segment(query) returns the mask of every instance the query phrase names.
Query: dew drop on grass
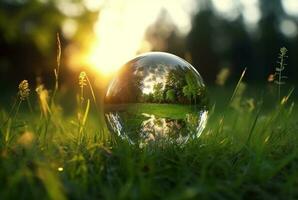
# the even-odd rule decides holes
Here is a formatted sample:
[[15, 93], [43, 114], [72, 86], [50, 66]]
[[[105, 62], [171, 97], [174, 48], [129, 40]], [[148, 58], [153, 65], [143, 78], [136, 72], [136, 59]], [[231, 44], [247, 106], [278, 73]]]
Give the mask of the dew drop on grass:
[[109, 85], [105, 97], [105, 119], [111, 132], [128, 141], [129, 143], [138, 145], [143, 148], [146, 145], [158, 142], [167, 143], [184, 144], [190, 139], [198, 138], [201, 134], [206, 125], [208, 113], [208, 99], [206, 95], [206, 88], [202, 78], [192, 65], [180, 58], [171, 54], [159, 52], [153, 52], [138, 56], [125, 64], [115, 76]]

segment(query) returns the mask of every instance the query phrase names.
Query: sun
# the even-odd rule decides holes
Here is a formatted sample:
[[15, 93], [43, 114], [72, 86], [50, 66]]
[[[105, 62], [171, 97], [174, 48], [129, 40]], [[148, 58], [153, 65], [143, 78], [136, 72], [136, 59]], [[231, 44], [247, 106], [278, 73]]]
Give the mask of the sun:
[[116, 72], [124, 63], [126, 59], [123, 54], [119, 52], [113, 51], [114, 48], [116, 48], [117, 43], [112, 43], [106, 46], [105, 45], [101, 45], [94, 43], [90, 49], [89, 53], [87, 53], [86, 60], [86, 65], [98, 72], [102, 75], [106, 77], [110, 76]]
[[[147, 28], [156, 21], [162, 9], [167, 9], [168, 12], [173, 15], [179, 15], [179, 19], [184, 19], [179, 21], [178, 27], [183, 27], [183, 31], [190, 27], [190, 21], [185, 20], [188, 16], [178, 5], [182, 5], [182, 3], [174, 4], [170, 1], [166, 0], [165, 1], [153, 0], [154, 2], [143, 0], [122, 0], [120, 1], [107, 1], [106, 5], [103, 7], [99, 14], [98, 19], [94, 25], [95, 39], [90, 40], [89, 48], [85, 52], [84, 59], [84, 66], [90, 67], [104, 76], [108, 77], [114, 74], [120, 67], [139, 53], [147, 52], [151, 50], [151, 46], [144, 38]], [[191, 0], [178, 0], [185, 3]]]
[[[144, 37], [146, 29], [155, 19], [154, 16], [157, 16], [158, 9], [152, 8], [157, 13], [143, 13], [142, 15], [139, 13], [139, 17], [136, 16], [144, 6], [145, 5], [136, 1], [133, 3], [128, 3], [124, 4], [111, 2], [111, 5], [101, 11], [97, 21], [94, 26], [94, 31], [96, 35], [96, 40], [91, 42], [86, 58], [86, 64], [97, 71], [106, 76], [108, 76], [114, 73], [126, 62], [136, 55], [145, 44]], [[150, 50], [150, 48], [148, 48], [142, 52]]]

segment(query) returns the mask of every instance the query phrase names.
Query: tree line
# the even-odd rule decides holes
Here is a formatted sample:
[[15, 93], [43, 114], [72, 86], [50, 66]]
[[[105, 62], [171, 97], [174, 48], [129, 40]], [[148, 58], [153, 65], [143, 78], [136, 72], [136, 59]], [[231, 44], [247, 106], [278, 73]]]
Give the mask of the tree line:
[[153, 86], [153, 91], [149, 93], [143, 93], [144, 85], [142, 81], [145, 80], [136, 74], [129, 70], [122, 73], [119, 78], [120, 88], [113, 94], [107, 99], [109, 103], [170, 103], [189, 104], [193, 104], [198, 105], [207, 103], [206, 92], [205, 86], [200, 78], [193, 72], [189, 68], [185, 68], [180, 66], [176, 66], [175, 68], [168, 71], [164, 82], [156, 82]]

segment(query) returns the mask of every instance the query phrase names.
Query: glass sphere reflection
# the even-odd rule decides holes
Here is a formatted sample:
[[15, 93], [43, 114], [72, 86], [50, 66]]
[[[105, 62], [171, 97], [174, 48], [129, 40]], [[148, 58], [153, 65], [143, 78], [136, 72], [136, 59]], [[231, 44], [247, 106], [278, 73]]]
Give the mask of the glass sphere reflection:
[[206, 95], [206, 88], [200, 75], [188, 62], [174, 55], [167, 53], [153, 52], [138, 56], [125, 64], [111, 82], [105, 96], [105, 119], [110, 130], [122, 138], [127, 140], [132, 144], [136, 144], [141, 147], [150, 143], [160, 141], [182, 144], [190, 139], [199, 137], [206, 125], [208, 113], [208, 99]]

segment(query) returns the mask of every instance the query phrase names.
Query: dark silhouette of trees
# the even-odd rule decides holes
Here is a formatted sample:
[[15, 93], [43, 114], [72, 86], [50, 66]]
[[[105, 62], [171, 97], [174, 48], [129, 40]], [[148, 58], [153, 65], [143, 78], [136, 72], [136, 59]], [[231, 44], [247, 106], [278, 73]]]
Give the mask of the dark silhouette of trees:
[[285, 15], [281, 4], [281, 0], [260, 0], [260, 6], [262, 17], [258, 24], [259, 28], [259, 39], [256, 40], [256, 46], [255, 50], [257, 58], [258, 64], [258, 72], [256, 75], [263, 79], [274, 70], [276, 66], [277, 57], [280, 47], [287, 46], [287, 42], [285, 40], [285, 36], [281, 32], [279, 28], [279, 24], [281, 20]]
[[217, 70], [219, 63], [214, 46], [216, 38], [215, 39], [216, 28], [212, 25], [216, 24], [219, 19], [215, 16], [213, 11], [211, 7], [207, 6], [206, 9], [202, 10], [194, 17], [192, 27], [187, 39], [187, 46], [192, 58], [192, 63], [199, 71], [204, 78], [208, 81], [214, 80], [216, 75]]
[[[32, 83], [38, 77], [42, 77], [47, 84], [54, 78], [48, 75], [53, 73], [53, 68], [56, 64], [56, 33], [59, 32], [62, 45], [62, 50], [63, 54], [61, 64], [66, 67], [61, 68], [61, 82], [66, 82], [66, 79], [73, 79], [74, 75], [68, 75], [71, 73], [65, 62], [66, 52], [64, 49], [70, 43], [78, 48], [82, 46], [86, 38], [91, 38], [94, 20], [96, 20], [98, 15], [98, 11], [91, 12], [86, 9], [78, 16], [70, 16], [62, 12], [58, 5], [63, 1], [49, 0], [45, 1], [33, 0], [28, 1], [10, 0], [0, 1], [0, 82], [4, 83], [9, 81], [10, 85], [14, 87], [20, 80], [26, 78]], [[77, 30], [72, 38], [68, 38], [61, 34], [64, 21], [69, 19], [77, 25]], [[82, 6], [83, 0], [71, 1], [72, 5], [78, 6]]]
[[[231, 76], [227, 83], [237, 80], [245, 67], [248, 69], [244, 80], [256, 83], [266, 81], [269, 74], [273, 72], [275, 68], [279, 49], [284, 46], [289, 50], [289, 57], [287, 61], [287, 69], [288, 81], [297, 81], [298, 73], [298, 58], [296, 55], [298, 51], [298, 34], [294, 35], [290, 37], [284, 34], [281, 29], [281, 24], [284, 20], [288, 20], [294, 24], [298, 29], [298, 17], [285, 12], [282, 5], [282, 0], [259, 0], [260, 18], [256, 24], [249, 24], [244, 17], [244, 11], [242, 6], [237, 7], [236, 11], [240, 14], [232, 19], [219, 14], [214, 8], [211, 0], [204, 0], [199, 2], [198, 12], [193, 17], [191, 30], [182, 43], [179, 38], [180, 47], [176, 38], [167, 37], [163, 42], [163, 47], [155, 46], [154, 41], [152, 44], [154, 50], [166, 51], [170, 52], [177, 53], [177, 50], [173, 50], [172, 44], [176, 44], [175, 49], [185, 49], [184, 55], [180, 51], [178, 55], [183, 56], [198, 70], [207, 83], [214, 83], [216, 76], [221, 68], [229, 68]], [[149, 30], [154, 33], [155, 37], [159, 39], [159, 26], [156, 26], [156, 30]], [[177, 32], [171, 23], [172, 36]]]
[[[166, 51], [182, 57], [187, 56], [189, 62], [197, 69], [208, 84], [213, 83], [219, 70], [224, 67], [230, 69], [232, 77], [228, 80], [237, 80], [244, 67], [248, 68], [245, 79], [254, 83], [258, 81], [264, 82], [269, 74], [273, 72], [276, 66], [277, 56], [280, 48], [284, 46], [289, 50], [287, 62], [286, 74], [289, 78], [288, 81], [298, 81], [298, 59], [297, 55], [298, 49], [298, 34], [289, 37], [281, 31], [281, 23], [285, 20], [289, 20], [298, 28], [298, 17], [285, 12], [282, 5], [282, 0], [259, 0], [261, 18], [252, 31], [245, 21], [244, 14], [241, 6], [237, 8], [240, 14], [234, 19], [228, 19], [218, 13], [214, 8], [211, 0], [200, 0], [198, 10], [192, 17], [192, 26], [190, 32], [186, 35], [182, 35], [174, 23], [177, 19], [168, 15], [165, 9], [157, 20], [149, 29], [145, 37], [151, 45], [153, 51]], [[56, 32], [61, 32], [65, 19], [70, 19], [78, 25], [76, 34], [71, 38], [67, 38], [61, 33], [62, 49], [70, 44], [77, 49], [84, 49], [84, 43], [92, 37], [94, 23], [100, 11], [90, 12], [86, 8], [80, 16], [68, 16], [59, 9], [59, 1], [52, 0], [44, 1], [35, 0], [29, 1], [7, 0], [0, 2], [0, 81], [3, 85], [8, 82], [13, 86], [26, 77], [33, 82], [37, 77], [41, 76], [49, 81], [43, 80], [49, 83], [52, 78], [52, 70], [55, 65], [56, 44], [55, 40]], [[175, 77], [173, 73], [173, 78], [170, 77], [165, 89], [166, 91], [173, 89], [176, 100], [184, 102], [183, 87], [187, 84], [180, 80], [174, 80]], [[61, 82], [68, 78], [73, 83], [73, 73], [68, 69], [66, 60], [62, 60]], [[70, 1], [76, 5], [83, 4], [83, 0]], [[66, 58], [66, 53], [72, 52], [63, 49], [62, 59]], [[170, 101], [165, 93], [163, 94], [166, 101]]]

